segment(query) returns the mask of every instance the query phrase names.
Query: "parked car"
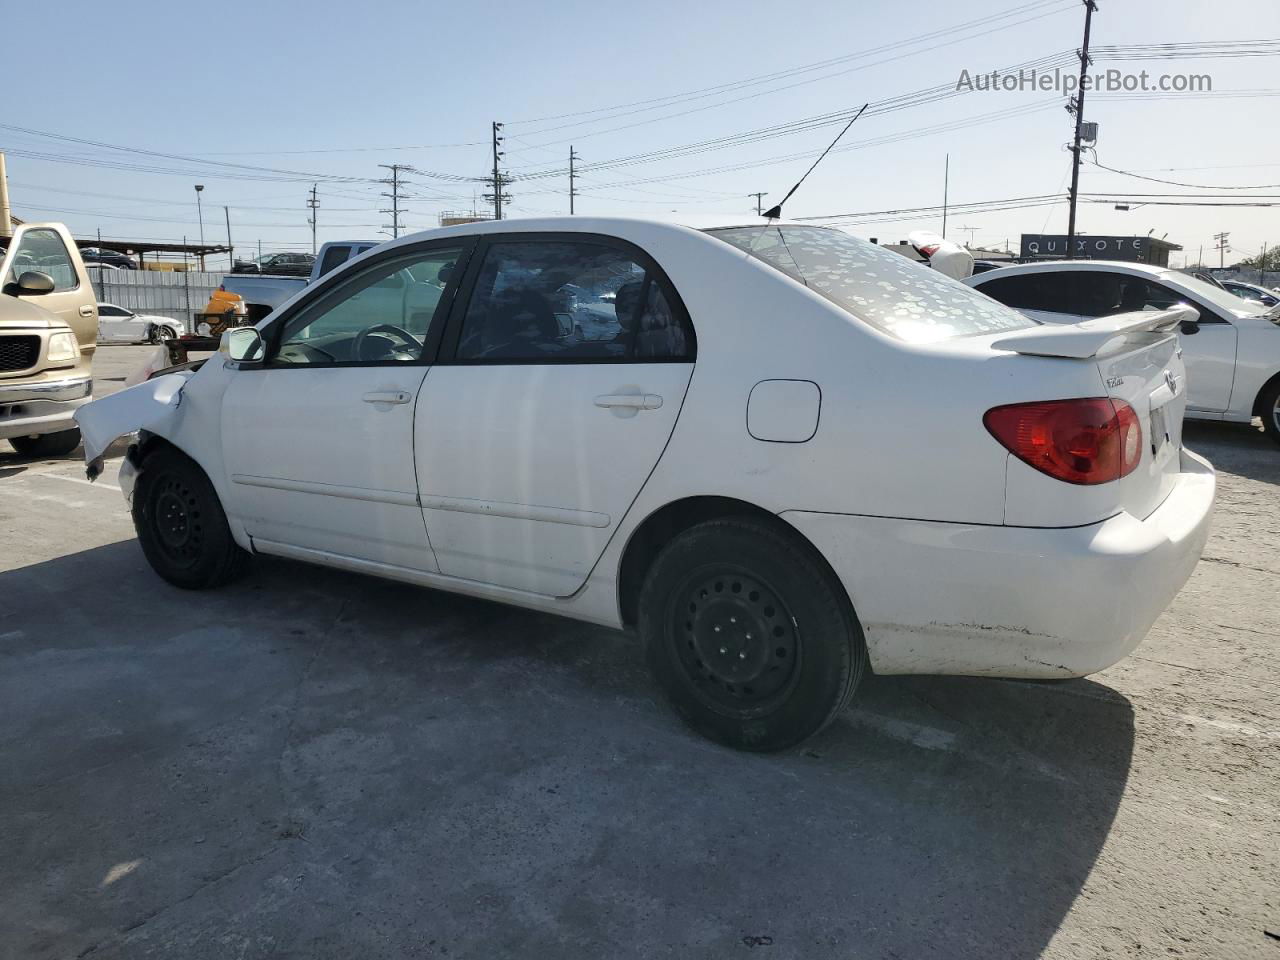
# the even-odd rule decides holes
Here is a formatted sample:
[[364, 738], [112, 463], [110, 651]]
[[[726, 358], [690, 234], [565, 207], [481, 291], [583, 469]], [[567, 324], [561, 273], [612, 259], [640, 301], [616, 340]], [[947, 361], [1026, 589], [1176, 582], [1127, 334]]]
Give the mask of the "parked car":
[[138, 269], [138, 264], [134, 259], [121, 252], [91, 247], [87, 247], [80, 251], [81, 258], [87, 265], [96, 266], [100, 265], [117, 268], [134, 270]]
[[87, 402], [92, 391], [91, 364], [96, 342], [97, 316], [91, 280], [67, 227], [54, 223], [32, 223], [19, 225], [0, 256], [0, 439], [7, 439], [18, 453], [27, 456], [59, 456], [73, 451], [81, 440], [72, 416], [77, 408]]
[[[1193, 570], [1206, 540], [1216, 481], [1211, 466], [1180, 443], [1186, 380], [1175, 333], [1188, 308], [1103, 318], [1074, 327], [1047, 327], [892, 252], [832, 229], [785, 224], [696, 231], [666, 223], [576, 217], [469, 224], [400, 238], [326, 277], [256, 328], [228, 330], [214, 359], [99, 400], [79, 413], [91, 476], [114, 437], [141, 431], [119, 473], [145, 555], [159, 576], [183, 588], [209, 588], [232, 578], [250, 552], [295, 558], [637, 630], [659, 684], [692, 727], [728, 745], [763, 751], [791, 746], [828, 724], [848, 702], [865, 671], [1061, 678], [1093, 673], [1131, 652]], [[613, 336], [581, 339], [558, 323], [551, 303], [566, 284], [614, 297]]]
[[1269, 309], [1280, 305], [1280, 295], [1259, 285], [1234, 280], [1222, 280], [1221, 284], [1226, 290], [1242, 300], [1255, 301]]
[[1258, 415], [1270, 437], [1280, 444], [1280, 316], [1257, 303], [1252, 306], [1221, 288], [1177, 271], [1135, 263], [1075, 260], [1012, 266], [965, 281], [983, 293], [1038, 320], [1054, 323], [1070, 323], [1135, 311], [1161, 311], [1183, 303], [1195, 309], [1196, 319], [1182, 325], [1181, 344], [1187, 369], [1187, 417], [1248, 423]]
[[313, 254], [284, 252], [266, 255], [250, 261], [237, 261], [233, 264], [232, 273], [264, 274], [278, 276], [297, 276], [306, 277], [310, 275], [316, 258]]
[[159, 343], [181, 336], [184, 332], [182, 324], [177, 320], [165, 316], [139, 314], [120, 306], [101, 302], [97, 304], [99, 321], [98, 328], [98, 341], [106, 343]]
[[377, 245], [377, 241], [341, 241], [325, 243], [301, 276], [287, 275], [253, 275], [258, 272], [234, 272], [224, 278], [218, 290], [240, 296], [250, 321], [255, 324], [303, 289], [310, 283], [351, 259]]

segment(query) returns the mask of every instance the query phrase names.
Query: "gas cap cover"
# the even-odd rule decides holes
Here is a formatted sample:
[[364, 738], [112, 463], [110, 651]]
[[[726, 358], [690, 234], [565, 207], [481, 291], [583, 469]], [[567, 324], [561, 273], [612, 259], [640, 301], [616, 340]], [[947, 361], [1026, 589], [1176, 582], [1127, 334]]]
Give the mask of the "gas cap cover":
[[748, 432], [755, 439], [768, 442], [801, 443], [808, 441], [817, 433], [822, 395], [819, 387], [813, 380], [771, 379], [758, 382], [752, 389], [748, 398], [747, 421]]

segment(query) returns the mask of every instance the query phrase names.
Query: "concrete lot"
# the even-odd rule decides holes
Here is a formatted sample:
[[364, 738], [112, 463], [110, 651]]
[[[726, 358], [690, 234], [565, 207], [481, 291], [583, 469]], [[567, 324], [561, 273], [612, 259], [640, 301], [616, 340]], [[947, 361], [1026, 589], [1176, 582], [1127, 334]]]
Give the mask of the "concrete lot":
[[[119, 460], [91, 487], [78, 460], [28, 462], [0, 451], [0, 958], [732, 957], [821, 958], [1280, 957], [1280, 686], [1276, 647], [1280, 629], [1280, 452], [1252, 428], [1191, 424], [1186, 440], [1221, 469], [1220, 502], [1205, 560], [1136, 655], [1092, 679], [1055, 684], [932, 678], [869, 678], [848, 715], [801, 750], [768, 758], [731, 753], [691, 736], [656, 698], [635, 643], [621, 634], [430, 591], [279, 561], [259, 560], [249, 578], [220, 592], [189, 594], [165, 585], [146, 568], [114, 479]], [[97, 367], [105, 388], [117, 387], [142, 348], [103, 348]]]

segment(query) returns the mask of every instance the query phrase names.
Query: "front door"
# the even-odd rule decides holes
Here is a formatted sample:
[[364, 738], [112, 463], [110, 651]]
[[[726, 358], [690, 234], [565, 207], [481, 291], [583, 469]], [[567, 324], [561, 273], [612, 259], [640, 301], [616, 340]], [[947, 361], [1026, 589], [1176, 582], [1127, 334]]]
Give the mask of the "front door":
[[413, 408], [438, 337], [455, 285], [448, 282], [467, 246], [456, 242], [428, 244], [379, 259], [330, 284], [271, 324], [265, 332], [268, 356], [259, 368], [238, 370], [223, 398], [222, 437], [231, 496], [230, 509], [266, 553], [277, 545], [430, 573], [437, 569], [418, 502], [413, 453]]
[[415, 428], [419, 489], [428, 531], [443, 574], [553, 596], [570, 595], [583, 583], [659, 459], [673, 429], [694, 366], [694, 339], [684, 308], [666, 278], [641, 250], [603, 238], [556, 234], [491, 240], [478, 250], [466, 284], [472, 289], [465, 312], [455, 309], [443, 355], [427, 376], [419, 399]]
[[[83, 354], [92, 357], [97, 339], [97, 319], [96, 298], [86, 270], [80, 260], [68, 251], [76, 249], [65, 227], [59, 224], [26, 224], [17, 227], [0, 264], [0, 291], [32, 302], [54, 314], [74, 331]], [[43, 273], [53, 280], [52, 292], [30, 296], [20, 294], [17, 284], [20, 277], [27, 272]]]

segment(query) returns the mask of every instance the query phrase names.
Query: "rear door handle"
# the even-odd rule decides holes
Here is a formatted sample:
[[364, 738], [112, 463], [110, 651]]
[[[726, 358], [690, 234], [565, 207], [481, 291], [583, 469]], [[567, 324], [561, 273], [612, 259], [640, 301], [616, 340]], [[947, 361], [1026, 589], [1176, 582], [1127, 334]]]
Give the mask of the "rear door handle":
[[596, 406], [604, 408], [623, 408], [637, 410], [651, 410], [661, 408], [664, 399], [659, 395], [645, 394], [598, 395], [593, 402]]
[[79, 308], [79, 315], [83, 317], [89, 317], [93, 315], [94, 307], [90, 305], [81, 305]]
[[406, 391], [376, 391], [367, 393], [362, 396], [362, 400], [367, 403], [406, 404], [412, 399], [412, 394]]

